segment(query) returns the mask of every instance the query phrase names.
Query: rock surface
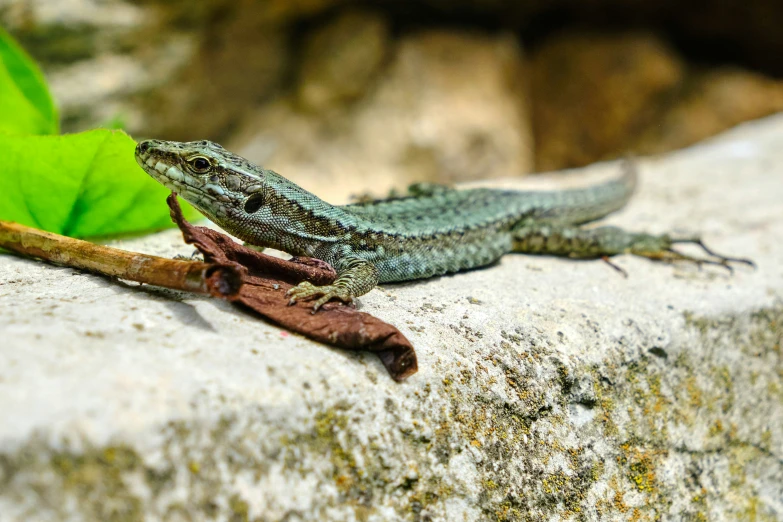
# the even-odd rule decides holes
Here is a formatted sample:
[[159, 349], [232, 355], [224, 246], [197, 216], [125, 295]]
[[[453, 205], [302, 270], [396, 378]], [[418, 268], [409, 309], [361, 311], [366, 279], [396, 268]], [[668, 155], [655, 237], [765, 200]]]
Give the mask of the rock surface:
[[[624, 256], [615, 261], [630, 273], [626, 280], [602, 263], [513, 255], [484, 270], [378, 289], [361, 298], [361, 308], [397, 325], [417, 346], [420, 372], [400, 385], [390, 380], [374, 355], [347, 353], [299, 338], [216, 300], [120, 283], [3, 254], [0, 265], [0, 521], [31, 520], [365, 520], [780, 520], [783, 516], [783, 209], [783, 116], [740, 127], [712, 142], [642, 164], [642, 182], [636, 199], [608, 221], [637, 230], [700, 232], [716, 250], [756, 259], [759, 270], [738, 269], [733, 277], [720, 270], [663, 265]], [[157, 255], [190, 254], [174, 231], [117, 244]], [[543, 187], [575, 185], [617, 170], [615, 165], [600, 165], [564, 178], [536, 181]]]

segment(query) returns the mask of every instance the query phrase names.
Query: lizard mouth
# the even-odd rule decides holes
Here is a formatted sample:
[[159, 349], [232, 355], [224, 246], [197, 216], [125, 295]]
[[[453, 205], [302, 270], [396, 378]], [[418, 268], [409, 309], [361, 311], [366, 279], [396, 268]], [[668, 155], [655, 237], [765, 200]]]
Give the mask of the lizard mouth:
[[156, 149], [153, 140], [148, 140], [140, 143], [136, 146], [135, 156], [137, 163], [154, 179], [173, 191], [180, 188], [184, 177], [181, 171], [180, 171], [167, 162], [162, 160], [160, 151]]
[[147, 174], [170, 190], [178, 193], [187, 199], [188, 194], [197, 194], [201, 193], [200, 187], [196, 186], [196, 179], [192, 176], [184, 172], [170, 161], [166, 161], [166, 155], [172, 154], [158, 148], [156, 140], [146, 140], [138, 144], [136, 148], [135, 157], [137, 162]]
[[175, 151], [169, 150], [166, 146], [166, 142], [161, 142], [157, 140], [148, 140], [138, 143], [135, 152], [135, 158], [140, 167], [150, 176], [171, 191], [176, 193], [194, 206], [211, 219], [218, 218], [227, 212], [224, 202], [215, 201], [215, 194], [209, 194], [210, 190], [205, 190], [204, 181], [177, 166], [181, 157]]

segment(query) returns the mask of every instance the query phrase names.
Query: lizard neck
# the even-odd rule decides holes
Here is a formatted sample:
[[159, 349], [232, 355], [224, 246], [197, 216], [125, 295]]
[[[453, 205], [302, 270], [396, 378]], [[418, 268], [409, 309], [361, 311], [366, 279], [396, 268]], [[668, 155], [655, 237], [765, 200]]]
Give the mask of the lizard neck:
[[290, 181], [271, 171], [265, 171], [265, 187], [263, 193], [263, 205], [253, 212], [248, 212], [246, 207], [233, 209], [228, 212], [225, 219], [217, 221], [220, 226], [241, 239], [255, 245], [275, 248], [297, 255], [313, 256], [320, 247], [326, 244], [333, 244], [345, 240], [355, 228], [356, 220], [349, 212], [328, 203]]

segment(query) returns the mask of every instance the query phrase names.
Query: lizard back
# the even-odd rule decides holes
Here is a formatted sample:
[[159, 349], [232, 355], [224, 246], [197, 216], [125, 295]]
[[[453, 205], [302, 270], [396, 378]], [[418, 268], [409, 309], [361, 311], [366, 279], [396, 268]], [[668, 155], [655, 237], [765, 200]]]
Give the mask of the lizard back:
[[459, 190], [444, 187], [436, 189], [430, 194], [387, 199], [338, 207], [360, 220], [368, 222], [369, 226], [386, 231], [401, 232], [412, 235], [452, 230], [456, 228], [469, 229], [501, 221], [511, 221], [515, 223], [529, 218], [566, 224], [577, 225], [598, 219], [623, 207], [633, 193], [637, 180], [636, 170], [630, 162], [625, 162], [623, 176], [605, 183], [584, 188], [558, 191], [524, 191], [489, 189], [484, 188]]

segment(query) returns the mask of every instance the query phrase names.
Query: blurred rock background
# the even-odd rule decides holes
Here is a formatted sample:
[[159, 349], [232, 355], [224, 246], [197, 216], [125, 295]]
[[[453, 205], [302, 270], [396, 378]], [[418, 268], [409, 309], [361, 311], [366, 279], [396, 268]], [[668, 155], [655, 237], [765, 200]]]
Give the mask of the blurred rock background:
[[578, 166], [628, 153], [655, 154], [685, 146], [741, 122], [783, 110], [783, 30], [783, 4], [777, 0], [714, 0], [708, 3], [630, 0], [198, 0], [0, 0], [0, 21], [43, 66], [60, 107], [65, 132], [100, 126], [122, 127], [135, 136], [178, 140], [213, 139], [337, 202], [368, 191], [378, 195], [415, 181], [447, 182], [506, 176]]

